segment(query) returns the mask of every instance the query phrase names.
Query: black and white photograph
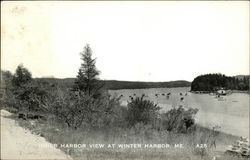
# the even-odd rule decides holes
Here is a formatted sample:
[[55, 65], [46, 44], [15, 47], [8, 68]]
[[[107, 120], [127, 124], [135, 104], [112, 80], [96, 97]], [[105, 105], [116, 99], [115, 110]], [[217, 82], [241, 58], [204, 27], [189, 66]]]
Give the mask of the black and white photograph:
[[6, 160], [246, 160], [250, 160], [249, 127], [250, 104], [249, 89], [249, 30], [249, 1], [1, 1], [1, 75], [0, 80], [1, 140], [1, 159]]

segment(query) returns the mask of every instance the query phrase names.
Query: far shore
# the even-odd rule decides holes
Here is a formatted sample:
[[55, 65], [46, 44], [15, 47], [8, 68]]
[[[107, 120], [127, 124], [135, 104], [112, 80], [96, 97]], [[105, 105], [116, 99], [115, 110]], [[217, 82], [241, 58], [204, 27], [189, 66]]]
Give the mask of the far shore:
[[232, 93], [243, 93], [250, 94], [250, 91], [248, 90], [243, 91], [241, 90], [232, 90]]
[[[248, 90], [230, 90], [231, 93], [243, 93], [250, 94], [250, 91]], [[198, 94], [207, 94], [212, 93], [214, 92], [206, 91], [190, 91], [191, 93]]]

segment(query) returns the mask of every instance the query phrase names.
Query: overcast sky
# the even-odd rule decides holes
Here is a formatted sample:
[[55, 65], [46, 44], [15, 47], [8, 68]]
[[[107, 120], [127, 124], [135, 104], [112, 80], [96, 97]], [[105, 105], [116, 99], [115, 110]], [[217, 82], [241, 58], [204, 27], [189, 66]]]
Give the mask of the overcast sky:
[[79, 54], [87, 42], [93, 50], [93, 57], [97, 58], [96, 66], [101, 72], [100, 79], [106, 79], [141, 81], [149, 81], [192, 80], [200, 74], [213, 73], [221, 73], [231, 76], [241, 74], [249, 74], [249, 2], [223, 1], [214, 2], [210, 1], [184, 1], [180, 2], [171, 1], [119, 2], [80, 2], [76, 1], [70, 2], [47, 1], [43, 2], [1, 2], [1, 65], [2, 69], [14, 72], [17, 65], [21, 63], [32, 72], [33, 77], [46, 77], [53, 76], [59, 78], [75, 77], [81, 64]]

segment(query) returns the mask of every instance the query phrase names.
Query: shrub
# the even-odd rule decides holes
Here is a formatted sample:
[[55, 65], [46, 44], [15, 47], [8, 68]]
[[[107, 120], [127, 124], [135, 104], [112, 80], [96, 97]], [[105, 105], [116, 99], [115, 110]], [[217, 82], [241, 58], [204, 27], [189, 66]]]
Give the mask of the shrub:
[[133, 126], [137, 123], [150, 124], [154, 124], [154, 123], [159, 115], [159, 113], [160, 107], [156, 104], [154, 104], [154, 102], [148, 100], [144, 100], [142, 95], [142, 97], [141, 98], [137, 97], [136, 99], [132, 99], [132, 101], [128, 103], [128, 108], [127, 119], [129, 126]]
[[55, 90], [56, 86], [47, 82], [32, 80], [31, 82], [24, 84], [20, 87], [15, 87], [15, 90], [13, 91], [14, 97], [14, 105], [19, 111], [36, 112], [48, 112], [48, 99], [50, 96], [50, 92], [54, 90]]
[[165, 129], [168, 131], [172, 131], [181, 133], [185, 133], [189, 130], [188, 129], [192, 127], [195, 123], [194, 115], [198, 112], [198, 109], [195, 109], [191, 108], [187, 110], [185, 109], [181, 106], [180, 105], [177, 109], [175, 108], [174, 108], [167, 112], [163, 114], [162, 115], [162, 123], [163, 129]]
[[117, 118], [120, 118], [115, 114], [117, 114], [116, 109], [119, 105], [119, 100], [115, 98], [110, 98], [110, 96], [104, 93], [100, 98], [96, 99], [91, 96], [84, 94], [80, 91], [67, 91], [65, 92], [59, 89], [50, 97], [51, 104], [50, 108], [52, 113], [56, 115], [56, 116], [70, 127], [76, 129], [84, 125], [90, 127], [97, 127], [99, 128], [110, 125], [115, 122]]
[[126, 121], [127, 109], [124, 107], [120, 105], [120, 98], [115, 97], [111, 97], [108, 93], [104, 92], [101, 99], [97, 100], [102, 104], [103, 110], [101, 115], [100, 113], [100, 117], [102, 120], [103, 126], [108, 127], [113, 127], [111, 128], [118, 127], [125, 127]]

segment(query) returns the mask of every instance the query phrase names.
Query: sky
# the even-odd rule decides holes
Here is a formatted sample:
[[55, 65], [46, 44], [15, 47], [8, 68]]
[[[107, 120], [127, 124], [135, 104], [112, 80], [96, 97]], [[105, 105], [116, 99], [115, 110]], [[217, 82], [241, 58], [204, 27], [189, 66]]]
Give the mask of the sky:
[[17, 66], [22, 63], [32, 73], [33, 77], [46, 77], [67, 78], [76, 76], [81, 63], [80, 54], [86, 44], [89, 44], [93, 52], [93, 58], [96, 58], [96, 67], [102, 72], [98, 78], [108, 80], [151, 81], [192, 80], [198, 75], [210, 73], [221, 73], [230, 76], [245, 74], [249, 74], [249, 1], [180, 1], [151, 1], [123, 2], [105, 1], [101, 2], [79, 1], [46, 1], [42, 2], [30, 1], [21, 2], [15, 1], [10, 2], [4, 1], [1, 5], [1, 70], [10, 70], [13, 74]]

